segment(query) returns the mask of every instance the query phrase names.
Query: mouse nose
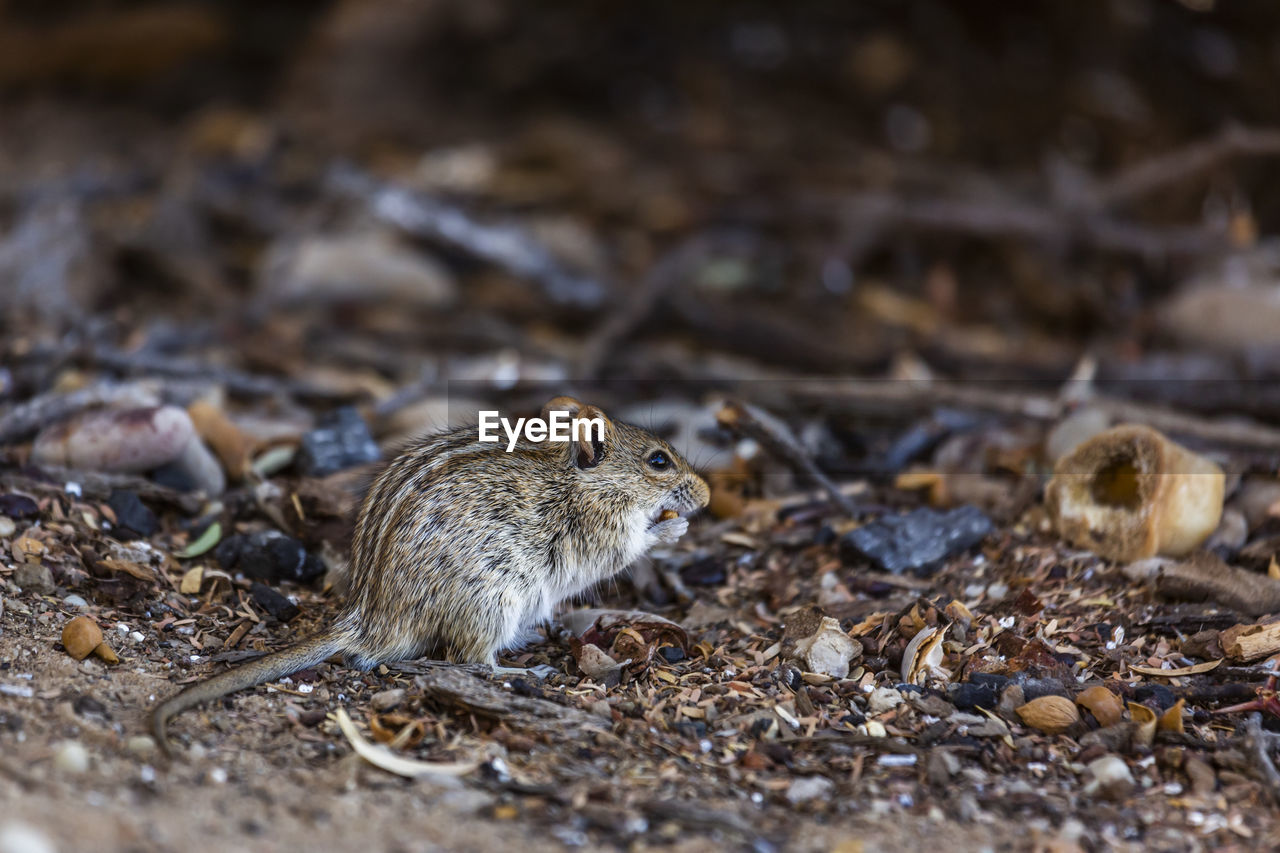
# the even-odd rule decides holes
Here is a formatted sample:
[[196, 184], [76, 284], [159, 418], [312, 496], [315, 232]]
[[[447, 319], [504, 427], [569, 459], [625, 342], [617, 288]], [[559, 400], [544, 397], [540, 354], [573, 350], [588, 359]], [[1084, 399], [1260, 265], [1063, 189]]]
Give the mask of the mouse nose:
[[710, 490], [708, 485], [702, 477], [695, 474], [691, 476], [691, 481], [688, 485], [686, 492], [694, 509], [700, 509], [704, 508], [709, 504], [710, 494]]

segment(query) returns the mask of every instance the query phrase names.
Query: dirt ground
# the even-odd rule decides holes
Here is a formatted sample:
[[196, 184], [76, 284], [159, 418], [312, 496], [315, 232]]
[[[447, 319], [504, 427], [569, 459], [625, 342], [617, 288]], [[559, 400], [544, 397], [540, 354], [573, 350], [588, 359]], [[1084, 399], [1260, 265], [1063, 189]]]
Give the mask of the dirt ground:
[[[93, 850], [779, 850], [1235, 851], [1280, 849], [1280, 712], [1271, 675], [1280, 653], [1280, 368], [1274, 330], [1280, 323], [1280, 7], [1270, 0], [1115, 0], [1086, 4], [914, 0], [910, 3], [529, 4], [511, 0], [331, 0], [320, 2], [0, 1], [0, 853]], [[362, 482], [410, 437], [489, 408], [523, 416], [571, 393], [668, 438], [709, 480], [711, 501], [683, 539], [579, 604], [600, 610], [504, 659], [551, 675], [517, 678], [417, 661], [360, 674], [332, 661], [184, 714], [171, 723], [172, 761], [148, 738], [143, 714], [157, 699], [252, 656], [284, 648], [334, 618]], [[1193, 550], [1152, 564], [1148, 540], [1061, 518], [1049, 482], [1074, 449], [1121, 423], [1143, 423], [1186, 450], [1147, 454], [1196, 464], [1187, 493], [1217, 495]], [[1100, 472], [1086, 496], [1108, 510], [1144, 508], [1152, 494], [1127, 461]], [[97, 624], [118, 661], [72, 657], [62, 631]], [[357, 756], [339, 711], [375, 749], [379, 767]], [[139, 440], [159, 411], [177, 427]], [[1188, 473], [1169, 462], [1148, 483]]]

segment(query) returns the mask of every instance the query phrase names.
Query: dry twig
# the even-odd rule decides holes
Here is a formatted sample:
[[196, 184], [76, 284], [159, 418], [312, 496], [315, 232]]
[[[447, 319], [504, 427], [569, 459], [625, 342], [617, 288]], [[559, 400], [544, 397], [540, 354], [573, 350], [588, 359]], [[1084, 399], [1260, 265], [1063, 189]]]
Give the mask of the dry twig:
[[730, 402], [723, 407], [717, 417], [722, 426], [758, 441], [769, 452], [823, 489], [830, 497], [832, 502], [847, 516], [859, 515], [859, 508], [840, 488], [823, 473], [791, 434], [787, 426], [762, 410], [741, 402]]

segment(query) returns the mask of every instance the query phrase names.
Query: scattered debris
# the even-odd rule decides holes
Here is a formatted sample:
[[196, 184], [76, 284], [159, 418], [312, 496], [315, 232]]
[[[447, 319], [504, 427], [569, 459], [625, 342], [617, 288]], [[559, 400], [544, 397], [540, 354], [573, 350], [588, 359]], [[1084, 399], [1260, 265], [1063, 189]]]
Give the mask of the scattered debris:
[[340, 707], [334, 713], [341, 731], [358, 755], [372, 765], [388, 772], [408, 778], [453, 777], [466, 775], [475, 771], [479, 766], [479, 762], [426, 762], [394, 754], [387, 747], [370, 743], [361, 736], [344, 708]]

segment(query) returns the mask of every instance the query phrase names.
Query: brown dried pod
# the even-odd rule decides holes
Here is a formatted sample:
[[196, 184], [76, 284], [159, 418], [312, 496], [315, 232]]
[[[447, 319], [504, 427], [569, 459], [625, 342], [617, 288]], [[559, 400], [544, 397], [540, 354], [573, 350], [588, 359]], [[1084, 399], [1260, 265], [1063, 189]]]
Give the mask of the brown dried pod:
[[1178, 699], [1176, 703], [1164, 712], [1159, 718], [1157, 722], [1157, 729], [1160, 731], [1170, 731], [1178, 733], [1184, 733], [1183, 715], [1183, 711], [1185, 704], [1185, 699]]
[[1088, 710], [1102, 727], [1114, 725], [1123, 719], [1124, 705], [1120, 698], [1106, 687], [1098, 685], [1083, 690], [1075, 699], [1076, 704]]
[[661, 512], [659, 518], [660, 521], [665, 521], [674, 519], [678, 517], [679, 513], [673, 510], [668, 509]]
[[1139, 725], [1133, 734], [1132, 743], [1135, 747], [1149, 747], [1153, 741], [1158, 719], [1156, 712], [1142, 704], [1130, 702], [1128, 708], [1131, 719]]
[[1064, 732], [1080, 720], [1079, 712], [1074, 702], [1065, 697], [1051, 695], [1037, 698], [1015, 709], [1023, 723], [1047, 734], [1056, 734]]
[[82, 660], [94, 651], [97, 646], [103, 643], [103, 635], [101, 629], [93, 619], [85, 615], [80, 615], [67, 622], [63, 629], [61, 637], [62, 643], [68, 654], [77, 660]]
[[107, 643], [103, 642], [97, 645], [93, 650], [93, 654], [108, 664], [114, 664], [119, 663], [120, 659], [111, 647]]

